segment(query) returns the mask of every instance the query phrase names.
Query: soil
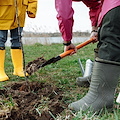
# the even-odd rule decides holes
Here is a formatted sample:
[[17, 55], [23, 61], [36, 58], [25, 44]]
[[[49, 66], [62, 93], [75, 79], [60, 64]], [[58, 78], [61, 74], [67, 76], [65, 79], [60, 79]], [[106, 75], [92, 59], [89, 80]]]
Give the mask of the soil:
[[0, 102], [1, 100], [4, 102], [0, 103], [0, 119], [5, 120], [54, 120], [54, 116], [55, 117], [63, 111], [67, 106], [64, 102], [63, 98], [64, 96], [64, 92], [59, 88], [51, 85], [47, 83], [32, 82], [26, 83], [28, 82], [17, 82], [10, 84], [0, 89]]

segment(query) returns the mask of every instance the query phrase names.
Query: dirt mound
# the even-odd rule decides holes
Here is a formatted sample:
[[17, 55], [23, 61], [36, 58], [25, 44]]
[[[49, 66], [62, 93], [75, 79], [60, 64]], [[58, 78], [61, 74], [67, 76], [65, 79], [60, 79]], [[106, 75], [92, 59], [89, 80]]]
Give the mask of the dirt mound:
[[47, 83], [31, 82], [30, 82], [28, 86], [25, 81], [21, 83], [16, 83], [9, 85], [6, 86], [0, 89], [0, 119], [9, 120], [54, 120], [54, 116], [55, 117], [60, 113], [67, 107], [64, 103], [63, 98], [63, 91], [59, 88], [51, 85]]

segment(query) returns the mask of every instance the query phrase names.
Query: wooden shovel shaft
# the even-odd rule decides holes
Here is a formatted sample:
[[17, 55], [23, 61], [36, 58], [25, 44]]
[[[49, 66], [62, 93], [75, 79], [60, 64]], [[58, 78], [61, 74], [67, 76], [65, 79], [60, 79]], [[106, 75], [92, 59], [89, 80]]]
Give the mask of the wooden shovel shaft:
[[[94, 41], [94, 39], [92, 38], [76, 46], [77, 50], [81, 48]], [[75, 50], [73, 49], [71, 49], [59, 55], [62, 59], [63, 58], [68, 55]]]

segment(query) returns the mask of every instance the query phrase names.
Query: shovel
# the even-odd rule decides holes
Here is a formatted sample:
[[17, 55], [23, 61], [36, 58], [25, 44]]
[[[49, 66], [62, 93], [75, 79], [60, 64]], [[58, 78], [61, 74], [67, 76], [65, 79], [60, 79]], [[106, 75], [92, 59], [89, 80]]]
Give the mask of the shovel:
[[[28, 65], [26, 67], [26, 73], [27, 71], [29, 75], [30, 75], [36, 71], [40, 68], [52, 63], [54, 63], [69, 55], [71, 55], [69, 54], [75, 50], [73, 49], [71, 49], [67, 51], [62, 53], [61, 54], [46, 61], [43, 57], [38, 58], [38, 59], [28, 63]], [[77, 50], [85, 46], [94, 41], [94, 39], [92, 38], [76, 46]], [[38, 64], [34, 64], [36, 63], [34, 62], [38, 63], [38, 61], [40, 61], [38, 66]]]

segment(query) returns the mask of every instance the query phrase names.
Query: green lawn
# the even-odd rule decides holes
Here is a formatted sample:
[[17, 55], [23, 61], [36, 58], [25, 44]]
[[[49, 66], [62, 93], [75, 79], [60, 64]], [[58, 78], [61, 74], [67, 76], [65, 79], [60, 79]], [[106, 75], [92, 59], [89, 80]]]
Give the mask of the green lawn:
[[[66, 104], [68, 104], [81, 98], [87, 93], [88, 89], [89, 88], [79, 87], [75, 84], [76, 80], [77, 77], [82, 76], [81, 70], [79, 64], [78, 59], [79, 57], [81, 61], [84, 67], [85, 67], [86, 60], [89, 59], [94, 60], [94, 48], [96, 48], [96, 44], [92, 44], [92, 43], [82, 48], [79, 50], [78, 50], [77, 54], [71, 55], [73, 56], [68, 56], [53, 64], [53, 63], [44, 67], [44, 68], [39, 69], [36, 73], [29, 76], [28, 80], [30, 81], [34, 81], [47, 82], [51, 84], [53, 84], [63, 89], [64, 92], [65, 90], [65, 100]], [[28, 45], [30, 46], [24, 45], [25, 61], [26, 64], [31, 61], [37, 58], [37, 57], [41, 57], [45, 52], [44, 58], [47, 60], [53, 57], [55, 57], [63, 52], [63, 50], [64, 46], [61, 44], [43, 45], [39, 44], [34, 44], [36, 45]], [[81, 111], [77, 113], [72, 113], [74, 117], [71, 118], [74, 120], [92, 119], [95, 120], [120, 120], [120, 111], [119, 106], [116, 102], [115, 104], [119, 107], [118, 108], [114, 108], [114, 111], [110, 113], [105, 112], [107, 113], [100, 115], [95, 115], [91, 113], [82, 113]], [[6, 53], [5, 66], [5, 70], [7, 74], [10, 78], [10, 80], [6, 82], [1, 83], [1, 87], [6, 84], [11, 82], [16, 81], [18, 82], [22, 80], [26, 80], [24, 78], [20, 78], [12, 75], [13, 69], [13, 67], [10, 54], [10, 48], [8, 47], [6, 47]], [[63, 112], [62, 115], [63, 119], [65, 116], [65, 112]], [[118, 92], [116, 92], [115, 99], [117, 96]], [[120, 82], [119, 85], [120, 87]]]

